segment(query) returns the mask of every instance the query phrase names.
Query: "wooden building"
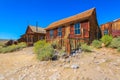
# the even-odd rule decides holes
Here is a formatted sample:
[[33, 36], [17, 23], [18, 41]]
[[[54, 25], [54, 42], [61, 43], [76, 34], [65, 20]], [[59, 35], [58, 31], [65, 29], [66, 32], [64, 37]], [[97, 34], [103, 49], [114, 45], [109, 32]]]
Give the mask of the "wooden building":
[[108, 34], [108, 35], [112, 35], [114, 37], [120, 36], [120, 19], [116, 19], [118, 20], [114, 20], [114, 21], [103, 24], [102, 24], [100, 28], [101, 28], [102, 36]]
[[45, 39], [45, 36], [46, 32], [43, 28], [32, 26], [29, 25], [26, 30], [25, 34], [22, 35], [20, 39], [18, 39], [18, 42], [26, 42], [28, 46], [33, 45], [33, 43], [38, 42], [36, 41]]
[[[100, 32], [101, 32], [99, 27], [98, 26], [97, 20], [96, 17], [96, 9], [94, 8], [91, 9], [81, 13], [67, 18], [54, 22], [48, 26], [45, 30], [46, 30], [46, 39], [48, 42], [52, 42], [56, 40], [58, 40], [61, 44], [61, 45], [66, 47], [67, 52], [70, 53], [71, 48], [74, 44], [75, 48], [77, 48], [77, 44], [82, 41], [85, 42], [90, 43], [94, 40], [99, 38], [101, 34]], [[73, 45], [70, 44], [71, 40], [72, 40]]]

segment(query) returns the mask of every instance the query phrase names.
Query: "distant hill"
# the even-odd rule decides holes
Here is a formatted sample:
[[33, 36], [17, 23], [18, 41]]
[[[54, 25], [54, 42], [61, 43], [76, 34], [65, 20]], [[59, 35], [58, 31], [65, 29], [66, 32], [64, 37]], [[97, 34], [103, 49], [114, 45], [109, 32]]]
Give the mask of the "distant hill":
[[9, 41], [9, 39], [0, 39], [0, 41]]

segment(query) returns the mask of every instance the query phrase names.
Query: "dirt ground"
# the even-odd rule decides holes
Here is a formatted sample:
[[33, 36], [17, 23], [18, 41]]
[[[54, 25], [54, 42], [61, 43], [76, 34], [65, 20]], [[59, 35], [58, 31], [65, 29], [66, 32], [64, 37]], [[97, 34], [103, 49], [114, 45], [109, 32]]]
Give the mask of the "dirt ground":
[[[0, 80], [120, 80], [120, 53], [119, 53], [114, 49], [106, 48], [98, 49], [94, 49], [92, 53], [84, 53], [86, 52], [79, 53], [73, 56], [66, 59], [61, 59], [54, 61], [40, 61], [36, 60], [35, 54], [33, 54], [33, 47], [29, 47], [24, 49], [23, 50], [5, 54], [0, 54]], [[80, 68], [76, 69], [72, 69], [74, 68], [70, 67], [74, 65], [76, 65]]]

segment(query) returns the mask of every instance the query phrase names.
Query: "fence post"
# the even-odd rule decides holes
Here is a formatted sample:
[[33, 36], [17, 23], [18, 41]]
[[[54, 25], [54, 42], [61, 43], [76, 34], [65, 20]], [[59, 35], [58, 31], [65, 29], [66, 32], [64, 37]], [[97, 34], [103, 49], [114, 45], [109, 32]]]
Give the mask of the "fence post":
[[69, 56], [71, 52], [70, 40], [68, 39], [66, 39], [66, 51]]

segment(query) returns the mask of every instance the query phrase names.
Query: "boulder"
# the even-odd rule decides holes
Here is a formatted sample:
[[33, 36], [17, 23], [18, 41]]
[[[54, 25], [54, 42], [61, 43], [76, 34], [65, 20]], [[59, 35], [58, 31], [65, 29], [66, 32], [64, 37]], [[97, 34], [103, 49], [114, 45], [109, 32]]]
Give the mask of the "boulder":
[[4, 76], [0, 74], [0, 80], [4, 80], [6, 78]]
[[78, 69], [79, 67], [79, 65], [75, 64], [74, 64], [70, 67], [73, 69]]

